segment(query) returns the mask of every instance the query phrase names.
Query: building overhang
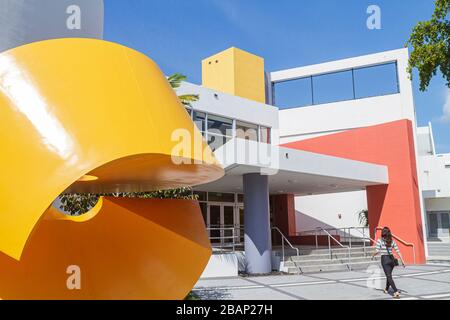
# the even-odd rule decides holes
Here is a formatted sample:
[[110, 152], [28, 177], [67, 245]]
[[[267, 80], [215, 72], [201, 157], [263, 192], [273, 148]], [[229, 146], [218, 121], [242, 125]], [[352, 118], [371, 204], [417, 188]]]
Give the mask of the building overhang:
[[243, 175], [257, 173], [269, 176], [269, 193], [274, 194], [294, 194], [298, 196], [320, 194], [334, 193], [364, 190], [369, 186], [389, 184], [387, 166], [336, 157], [271, 145], [240, 139], [233, 139], [215, 152], [216, 156], [222, 164], [225, 170], [225, 176], [214, 182], [198, 186], [194, 189], [199, 191], [243, 193]]

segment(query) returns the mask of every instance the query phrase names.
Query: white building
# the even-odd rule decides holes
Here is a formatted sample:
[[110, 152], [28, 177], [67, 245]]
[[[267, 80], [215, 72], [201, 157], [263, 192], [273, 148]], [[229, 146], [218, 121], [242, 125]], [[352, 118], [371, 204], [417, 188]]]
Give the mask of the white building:
[[[270, 228], [277, 227], [293, 244], [307, 244], [309, 240], [302, 232], [319, 228], [344, 228], [360, 226], [359, 212], [368, 209], [371, 238], [376, 237], [374, 228], [389, 225], [397, 236], [404, 241], [403, 250], [407, 260], [419, 263], [426, 260], [426, 238], [447, 238], [450, 207], [450, 155], [435, 155], [432, 128], [417, 128], [412, 86], [406, 70], [408, 55], [407, 48], [342, 60], [274, 72], [265, 72], [263, 59], [235, 47], [203, 60], [203, 86], [185, 83], [178, 90], [179, 94], [198, 94], [201, 98], [187, 110], [196, 124], [222, 161], [227, 175], [221, 180], [195, 188], [213, 244], [231, 242], [234, 234], [245, 247], [246, 257], [254, 262], [255, 273], [267, 271], [271, 245]], [[267, 190], [255, 194], [252, 190], [261, 184], [267, 184]], [[357, 237], [360, 231], [351, 229], [350, 233]]]

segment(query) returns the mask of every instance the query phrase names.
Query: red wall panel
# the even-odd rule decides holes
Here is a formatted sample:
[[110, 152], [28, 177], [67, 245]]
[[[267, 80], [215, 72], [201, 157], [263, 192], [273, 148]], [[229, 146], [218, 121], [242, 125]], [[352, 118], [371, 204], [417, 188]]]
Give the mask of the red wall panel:
[[[411, 120], [402, 120], [379, 125], [357, 129], [286, 144], [285, 147], [378, 164], [387, 165], [389, 172], [389, 185], [383, 186], [372, 186], [367, 188], [367, 197], [369, 212], [369, 220], [372, 238], [374, 238], [374, 228], [380, 226], [389, 226], [394, 234], [404, 240], [415, 244], [416, 263], [425, 263], [424, 244], [421, 215], [414, 143], [414, 135]], [[413, 263], [413, 248], [404, 245], [397, 241], [404, 257], [406, 262]]]

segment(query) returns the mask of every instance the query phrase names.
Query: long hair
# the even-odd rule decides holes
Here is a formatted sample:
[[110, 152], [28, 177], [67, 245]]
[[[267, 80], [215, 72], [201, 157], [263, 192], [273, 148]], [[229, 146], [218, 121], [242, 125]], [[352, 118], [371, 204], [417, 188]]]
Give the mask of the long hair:
[[389, 228], [388, 227], [384, 227], [381, 234], [382, 238], [385, 242], [387, 247], [391, 247], [392, 243], [392, 234]]

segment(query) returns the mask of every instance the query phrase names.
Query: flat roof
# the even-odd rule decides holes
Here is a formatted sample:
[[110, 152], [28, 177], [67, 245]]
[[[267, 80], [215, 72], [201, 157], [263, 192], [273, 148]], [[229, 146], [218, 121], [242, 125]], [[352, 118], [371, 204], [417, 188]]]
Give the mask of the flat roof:
[[316, 194], [334, 193], [363, 190], [368, 186], [389, 184], [387, 166], [336, 157], [245, 140], [239, 139], [233, 139], [215, 152], [216, 156], [221, 163], [225, 170], [225, 176], [217, 181], [195, 187], [194, 191], [229, 192], [239, 193], [243, 192], [243, 175], [253, 173], [258, 173], [269, 176], [269, 193], [274, 194], [294, 194], [298, 196]]

